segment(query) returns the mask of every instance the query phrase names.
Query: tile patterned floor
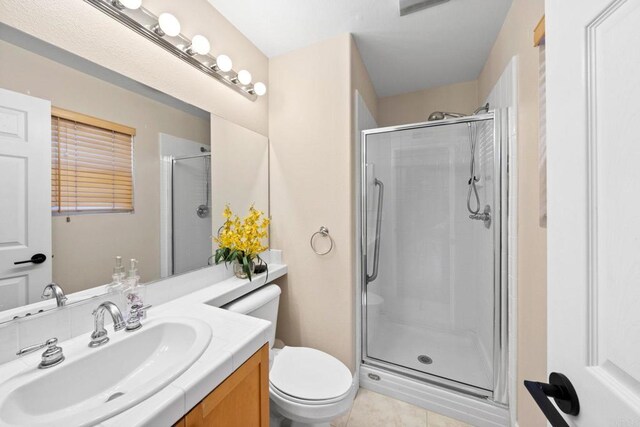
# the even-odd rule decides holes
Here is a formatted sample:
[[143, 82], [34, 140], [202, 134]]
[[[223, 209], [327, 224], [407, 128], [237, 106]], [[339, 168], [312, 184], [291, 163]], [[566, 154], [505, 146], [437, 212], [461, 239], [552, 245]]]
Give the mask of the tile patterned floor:
[[470, 425], [423, 409], [413, 405], [361, 388], [358, 392], [351, 411], [340, 418], [335, 420], [331, 423], [331, 427], [471, 427]]

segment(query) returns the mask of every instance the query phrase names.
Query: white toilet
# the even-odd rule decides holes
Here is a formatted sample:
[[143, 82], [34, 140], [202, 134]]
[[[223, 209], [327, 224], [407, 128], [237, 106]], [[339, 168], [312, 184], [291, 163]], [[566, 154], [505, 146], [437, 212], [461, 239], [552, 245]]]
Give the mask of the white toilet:
[[281, 349], [273, 349], [280, 293], [280, 288], [275, 285], [268, 285], [228, 304], [222, 308], [267, 320], [272, 322], [269, 341], [270, 347], [270, 391], [271, 427], [280, 426], [329, 426], [330, 421], [347, 412], [351, 406], [357, 390], [352, 376], [349, 370], [342, 362], [330, 355], [315, 349], [302, 347], [285, 347]]

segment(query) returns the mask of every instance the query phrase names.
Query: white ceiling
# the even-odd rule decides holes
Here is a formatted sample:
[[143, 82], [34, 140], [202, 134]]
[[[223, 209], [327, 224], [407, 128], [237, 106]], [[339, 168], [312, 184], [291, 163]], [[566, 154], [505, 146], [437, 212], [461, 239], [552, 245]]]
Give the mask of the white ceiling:
[[352, 32], [379, 97], [383, 97], [448, 84], [477, 79], [513, 0], [455, 0], [402, 17], [398, 13], [398, 0], [207, 0], [269, 57], [274, 57], [346, 32]]

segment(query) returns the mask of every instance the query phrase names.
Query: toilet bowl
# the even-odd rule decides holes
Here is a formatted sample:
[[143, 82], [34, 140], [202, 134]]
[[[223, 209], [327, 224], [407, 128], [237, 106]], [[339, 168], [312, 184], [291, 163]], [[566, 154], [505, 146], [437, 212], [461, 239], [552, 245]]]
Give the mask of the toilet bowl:
[[228, 310], [268, 320], [272, 322], [269, 332], [270, 356], [269, 388], [270, 394], [271, 426], [328, 426], [330, 421], [347, 412], [351, 406], [357, 390], [354, 380], [348, 368], [336, 358], [319, 350], [305, 347], [290, 347], [286, 346], [282, 349], [273, 349], [280, 292], [278, 285], [267, 285], [222, 307]]

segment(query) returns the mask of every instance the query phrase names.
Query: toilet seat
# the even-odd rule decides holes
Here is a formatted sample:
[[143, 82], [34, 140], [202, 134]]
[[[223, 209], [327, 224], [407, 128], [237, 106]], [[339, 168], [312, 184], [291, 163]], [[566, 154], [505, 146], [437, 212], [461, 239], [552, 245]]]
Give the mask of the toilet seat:
[[270, 389], [280, 397], [297, 403], [309, 405], [322, 405], [334, 403], [342, 400], [350, 393], [353, 383], [353, 379], [349, 370], [344, 364], [334, 357], [316, 349], [301, 347], [286, 347], [276, 353], [270, 372]]
[[273, 360], [270, 371], [270, 398], [272, 415], [284, 417], [295, 422], [292, 424], [316, 425], [325, 424], [347, 412], [351, 406], [357, 391], [357, 383], [346, 366], [333, 357], [318, 350], [301, 347], [286, 347], [280, 350], [273, 349]]
[[322, 400], [311, 400], [301, 399], [287, 394], [277, 388], [272, 384], [270, 384], [269, 389], [270, 393], [272, 397], [277, 396], [280, 400], [284, 400], [301, 405], [309, 406], [324, 405], [328, 405], [340, 402], [350, 393], [351, 389], [350, 389], [342, 395], [338, 397], [332, 399]]

